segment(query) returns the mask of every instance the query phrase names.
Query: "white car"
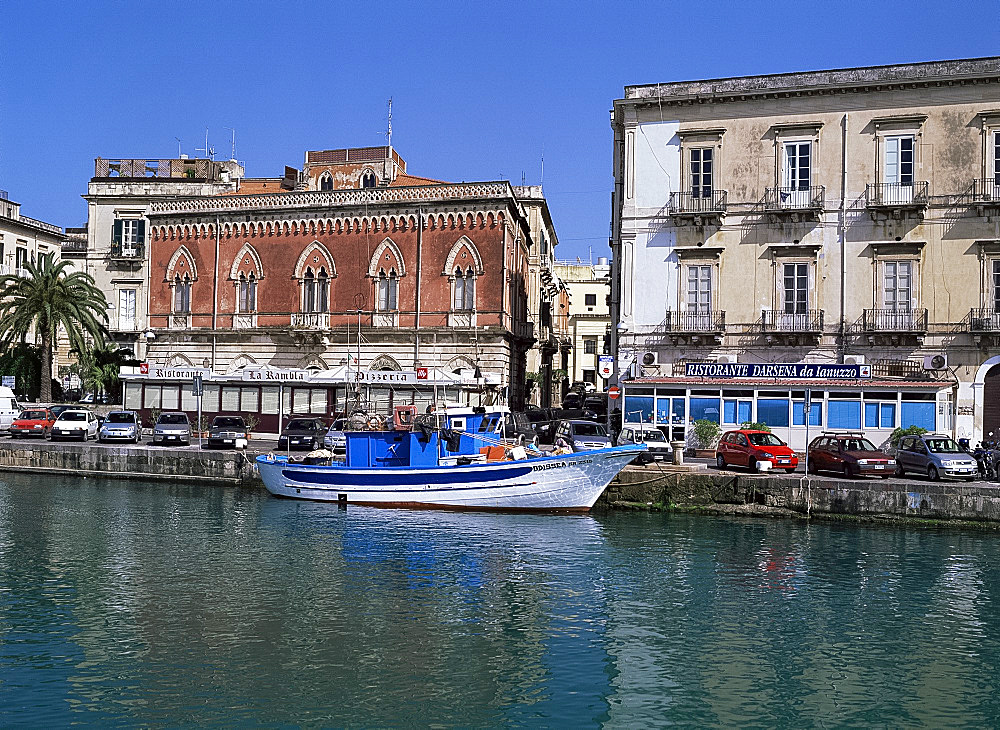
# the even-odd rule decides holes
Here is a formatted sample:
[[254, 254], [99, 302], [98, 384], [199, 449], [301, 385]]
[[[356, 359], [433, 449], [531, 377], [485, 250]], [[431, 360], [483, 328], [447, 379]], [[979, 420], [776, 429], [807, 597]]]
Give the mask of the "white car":
[[55, 421], [51, 430], [51, 436], [52, 440], [64, 438], [73, 438], [85, 441], [91, 438], [97, 438], [99, 426], [98, 417], [93, 413], [83, 409], [68, 409], [61, 412]]
[[344, 432], [348, 425], [348, 419], [344, 418], [335, 420], [326, 434], [324, 438], [324, 445], [326, 448], [336, 452], [342, 452], [346, 451], [346, 436]]

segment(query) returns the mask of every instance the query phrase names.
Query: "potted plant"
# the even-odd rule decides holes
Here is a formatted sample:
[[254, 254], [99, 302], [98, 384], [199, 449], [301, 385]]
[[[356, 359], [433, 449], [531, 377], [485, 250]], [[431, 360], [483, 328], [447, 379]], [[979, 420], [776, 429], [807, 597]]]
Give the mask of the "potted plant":
[[695, 457], [711, 458], [715, 456], [715, 448], [721, 433], [721, 428], [719, 424], [714, 421], [706, 419], [699, 419], [694, 422], [694, 438], [696, 446], [695, 453]]
[[210, 422], [208, 416], [205, 414], [201, 414], [198, 421], [197, 428], [201, 437], [206, 438], [210, 436]]
[[244, 420], [248, 439], [250, 438], [252, 433], [258, 426], [260, 421], [256, 413], [248, 413], [244, 415]]

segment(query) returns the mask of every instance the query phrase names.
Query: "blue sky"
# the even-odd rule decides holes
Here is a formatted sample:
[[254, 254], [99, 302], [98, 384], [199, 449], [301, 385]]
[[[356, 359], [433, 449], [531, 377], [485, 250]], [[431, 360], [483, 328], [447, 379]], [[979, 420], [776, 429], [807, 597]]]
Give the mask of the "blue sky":
[[536, 184], [542, 179], [560, 240], [559, 258], [607, 255], [612, 172], [609, 109], [628, 84], [993, 55], [1000, 53], [996, 2], [687, 2], [635, 3], [251, 2], [33, 2], [21, 0], [0, 5], [0, 187], [22, 204], [22, 213], [65, 227], [86, 223], [85, 193], [95, 157], [163, 158], [177, 155], [177, 136], [189, 156], [204, 144], [206, 126], [219, 158], [230, 157], [230, 128], [236, 128], [238, 153], [250, 176], [279, 176], [285, 164], [301, 167], [304, 150], [384, 144], [386, 100], [393, 97], [393, 143], [414, 174], [446, 180], [508, 180]]

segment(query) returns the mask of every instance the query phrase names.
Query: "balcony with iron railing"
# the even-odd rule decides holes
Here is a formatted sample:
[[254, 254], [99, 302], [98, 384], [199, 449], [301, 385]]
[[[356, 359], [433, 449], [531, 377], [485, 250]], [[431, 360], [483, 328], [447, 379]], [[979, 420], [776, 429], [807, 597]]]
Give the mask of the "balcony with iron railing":
[[1000, 310], [993, 308], [973, 308], [970, 310], [969, 323], [969, 332], [976, 334], [1000, 334]]
[[817, 216], [825, 207], [825, 186], [793, 187], [770, 187], [765, 189], [765, 194], [763, 203], [765, 211], [770, 214], [781, 215], [808, 215]]
[[824, 310], [817, 310], [813, 309], [794, 312], [787, 312], [783, 310], [762, 310], [762, 328], [765, 333], [811, 334], [822, 333], [824, 325]]
[[111, 259], [138, 260], [142, 260], [145, 256], [145, 247], [144, 242], [128, 242], [124, 243], [117, 241], [112, 242], [109, 254]]
[[873, 308], [863, 310], [862, 325], [863, 331], [867, 333], [878, 333], [921, 334], [926, 332], [928, 328], [928, 312], [926, 308], [907, 309]]
[[725, 216], [727, 204], [727, 191], [708, 188], [703, 188], [691, 191], [671, 192], [668, 202], [668, 214], [677, 221], [690, 220], [697, 224], [707, 220], [713, 220], [719, 222]]
[[929, 197], [929, 184], [926, 180], [912, 182], [894, 182], [870, 183], [866, 185], [865, 196], [865, 206], [871, 210], [921, 210], [927, 206]]
[[524, 340], [534, 340], [534, 323], [529, 321], [513, 321], [511, 329], [515, 337]]
[[0, 275], [13, 275], [24, 278], [28, 277], [29, 273], [27, 269], [4, 264], [0, 264]]
[[713, 311], [697, 313], [668, 310], [664, 321], [660, 327], [664, 332], [685, 333], [719, 333], [725, 331], [725, 311]]

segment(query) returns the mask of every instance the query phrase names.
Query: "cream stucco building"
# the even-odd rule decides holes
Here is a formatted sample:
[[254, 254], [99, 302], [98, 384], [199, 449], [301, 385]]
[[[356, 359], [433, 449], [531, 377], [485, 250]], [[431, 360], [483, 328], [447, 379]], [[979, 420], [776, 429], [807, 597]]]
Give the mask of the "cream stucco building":
[[[656, 411], [642, 418], [689, 423], [698, 415], [728, 422], [769, 419], [801, 447], [803, 386], [813, 387], [820, 401], [812, 427], [866, 429], [881, 437], [893, 428], [914, 424], [975, 439], [1000, 425], [1000, 57], [632, 86], [613, 108], [615, 195], [612, 226], [614, 344], [624, 376], [634, 376]], [[856, 363], [871, 367], [871, 379], [847, 386], [684, 379], [683, 364], [690, 362], [755, 363]]]
[[605, 351], [605, 338], [610, 328], [610, 312], [608, 303], [610, 267], [606, 259], [600, 259], [597, 265], [582, 263], [560, 262], [555, 265], [555, 272], [567, 289], [567, 300], [564, 304], [566, 325], [572, 345], [567, 368], [568, 378], [571, 383], [583, 382], [595, 384], [600, 392], [605, 390], [609, 379], [601, 376], [599, 366], [599, 358]]

